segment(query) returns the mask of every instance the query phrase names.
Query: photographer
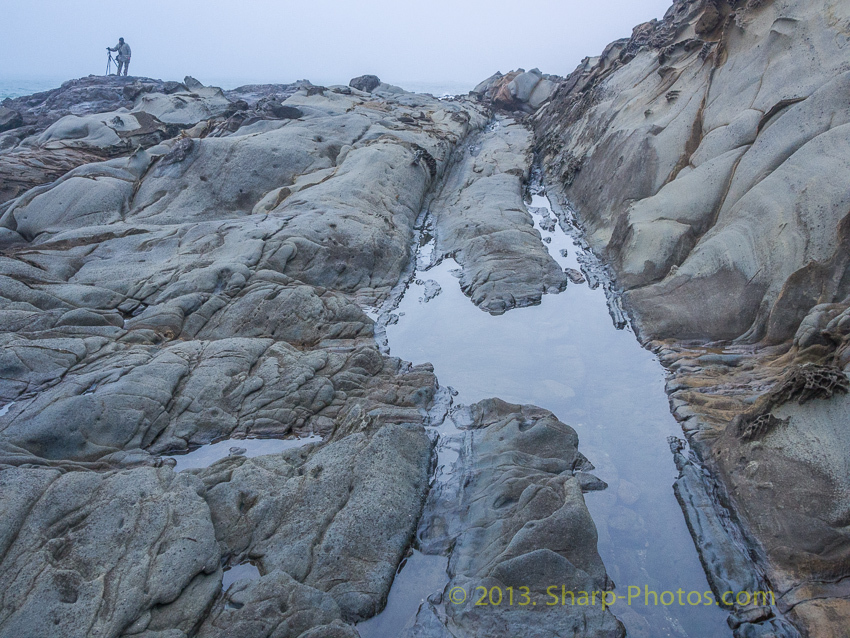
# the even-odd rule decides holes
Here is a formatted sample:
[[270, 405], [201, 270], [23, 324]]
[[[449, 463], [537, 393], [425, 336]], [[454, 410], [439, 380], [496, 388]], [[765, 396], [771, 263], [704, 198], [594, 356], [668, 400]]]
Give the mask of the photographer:
[[123, 76], [127, 75], [129, 65], [131, 57], [131, 48], [124, 40], [122, 36], [115, 47], [107, 47], [107, 50], [111, 52], [117, 51], [118, 53], [116, 60], [118, 67], [116, 75], [121, 75], [123, 66]]

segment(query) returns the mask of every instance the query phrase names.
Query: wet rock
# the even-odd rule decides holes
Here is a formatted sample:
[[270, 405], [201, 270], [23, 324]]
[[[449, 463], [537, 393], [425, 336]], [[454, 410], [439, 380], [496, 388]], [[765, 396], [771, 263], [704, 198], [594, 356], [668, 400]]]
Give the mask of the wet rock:
[[529, 209], [533, 214], [541, 215], [542, 218], [539, 223], [542, 229], [548, 232], [554, 232], [557, 221], [547, 208], [541, 207]]
[[[579, 631], [588, 636], [625, 636], [625, 630], [610, 612], [599, 607], [560, 606], [556, 615], [545, 607], [547, 587], [555, 583], [565, 585], [567, 590], [606, 590], [611, 586], [596, 550], [596, 530], [584, 504], [580, 480], [572, 472], [587, 463], [578, 451], [575, 430], [557, 420], [550, 412], [531, 406], [511, 405], [493, 398], [474, 404], [455, 417], [465, 429], [454, 474], [449, 482], [441, 485], [429, 497], [418, 532], [422, 551], [449, 553], [449, 582], [445, 587], [441, 612], [430, 606], [421, 607], [415, 624], [405, 636], [444, 636], [448, 625], [453, 636], [549, 636]], [[475, 587], [526, 588], [537, 606], [475, 606]], [[450, 603], [452, 589], [461, 586], [468, 594], [462, 603]]]
[[597, 491], [608, 489], [608, 484], [594, 475], [587, 472], [580, 471], [575, 473], [575, 476], [578, 480], [582, 490], [582, 492]]
[[[43, 458], [91, 461], [120, 450], [149, 449], [156, 453], [170, 452], [232, 436], [279, 436], [310, 431], [312, 424], [332, 420], [359, 405], [375, 410], [376, 418], [418, 420], [418, 409], [433, 397], [435, 381], [429, 367], [403, 372], [397, 360], [384, 361], [373, 344], [346, 353], [302, 352], [292, 346], [269, 339], [224, 339], [212, 342], [192, 341], [167, 347], [157, 353], [144, 346], [110, 348], [95, 365], [83, 365], [52, 388], [20, 403], [20, 411], [0, 427], [4, 444], [15, 446]], [[67, 429], [57, 430], [57, 423], [64, 423]]]
[[426, 303], [436, 297], [442, 292], [442, 288], [440, 287], [439, 283], [434, 280], [427, 280], [425, 281], [417, 280], [416, 283], [424, 287], [424, 293], [422, 297], [420, 297], [420, 302]]
[[476, 155], [464, 154], [447, 178], [442, 194], [429, 207], [434, 220], [437, 252], [443, 256], [453, 256], [462, 267], [461, 287], [477, 306], [493, 314], [501, 314], [510, 309], [540, 303], [543, 293], [558, 293], [566, 287], [566, 278], [541, 242], [540, 233], [536, 230], [522, 200], [522, 183], [528, 177], [531, 161], [531, 137], [528, 129], [505, 117], [497, 120], [468, 145], [480, 149]]
[[[681, 443], [672, 438], [671, 447], [680, 476], [674, 484], [674, 491], [685, 513], [686, 520], [693, 536], [702, 562], [705, 566], [709, 582], [717, 600], [721, 602], [724, 591], [745, 592], [767, 591], [747, 556], [729, 535], [719, 509], [710, 495], [700, 469], [682, 453]], [[722, 605], [736, 610], [736, 603]], [[744, 610], [745, 617], [754, 613], [750, 610]]]
[[[408, 165], [418, 149], [429, 149], [435, 173], [444, 169], [453, 145], [470, 129], [470, 117], [452, 117], [467, 108], [422, 97], [421, 105], [435, 122], [435, 133], [410, 132], [410, 141], [389, 142], [381, 111], [363, 108], [356, 115], [346, 114], [359, 98], [297, 95], [298, 110], [310, 111], [311, 121], [253, 136], [259, 144], [235, 155], [245, 138], [179, 139], [133, 156], [82, 166], [51, 185], [33, 189], [5, 209], [3, 224], [11, 243], [38, 238], [38, 248], [24, 244], [4, 256], [0, 290], [5, 330], [1, 394], [10, 398], [28, 396], [0, 427], [8, 441], [31, 454], [89, 462], [128, 448], [184, 449], [236, 431], [279, 435], [333, 422], [347, 402], [365, 398], [370, 406], [398, 415], [426, 404], [434, 388], [433, 376], [428, 369], [404, 370], [399, 362], [367, 354], [360, 346], [372, 345], [372, 323], [347, 294], [366, 287], [375, 295], [387, 294], [405, 268], [416, 215], [433, 178], [428, 167]], [[248, 216], [257, 201], [284, 187], [298, 196], [276, 199], [264, 215]], [[215, 376], [220, 390], [198, 399], [180, 398], [183, 387], [205, 387]], [[310, 361], [286, 383], [280, 357]], [[78, 428], [57, 433], [53, 414], [66, 414]], [[386, 191], [379, 201], [371, 199], [378, 181]], [[225, 164], [233, 168], [230, 181], [220, 170]], [[224, 378], [214, 371], [221, 362], [228, 371]], [[377, 380], [403, 377], [402, 385]], [[62, 376], [71, 366], [82, 363], [71, 375]]]
[[[725, 2], [674, 3], [664, 20], [650, 23], [625, 44], [626, 58], [619, 46], [579, 67], [566, 82], [553, 108], [534, 121], [552, 182], [576, 206], [588, 230], [592, 246], [611, 259], [637, 315], [638, 323], [647, 337], [730, 339], [744, 335], [778, 342], [790, 338], [808, 309], [816, 304], [844, 298], [846, 291], [837, 289], [847, 265], [835, 256], [846, 213], [842, 194], [831, 187], [822, 170], [812, 170], [811, 158], [829, 156], [834, 171], [843, 174], [849, 168], [843, 158], [827, 150], [841, 144], [850, 112], [838, 98], [848, 80], [838, 48], [834, 26], [822, 31], [818, 17], [836, 4], [825, 0], [816, 6], [794, 3], [801, 11], [773, 3], [735, 16], [738, 21], [746, 13], [746, 31], [731, 29], [710, 37], [721, 39], [725, 56], [741, 62], [729, 65], [714, 48], [703, 60], [701, 47], [673, 40], [687, 26], [711, 34], [733, 9]], [[808, 207], [796, 181], [812, 184], [824, 206], [817, 215], [817, 232], [809, 221], [789, 219], [783, 212]], [[769, 51], [757, 43], [780, 36], [788, 47]], [[739, 70], [746, 66], [763, 79], [756, 90]], [[744, 250], [735, 238], [743, 225], [752, 236]], [[708, 88], [724, 98], [703, 103], [697, 98]], [[811, 43], [817, 50], [817, 63], [799, 53]], [[584, 158], [581, 171], [573, 174], [568, 169], [572, 157]], [[823, 298], [806, 292], [823, 287], [832, 291]], [[616, 103], [609, 96], [626, 93], [634, 99]], [[649, 74], [649, 70], [671, 67], [676, 73]], [[779, 58], [790, 62], [780, 73], [775, 65]], [[646, 75], [655, 88], [637, 81]], [[678, 98], [669, 102], [665, 96], [675, 92]], [[734, 313], [717, 310], [734, 306]]]
[[577, 284], [582, 284], [586, 282], [586, 278], [582, 272], [573, 268], [566, 268], [565, 273], [567, 277], [572, 283]]

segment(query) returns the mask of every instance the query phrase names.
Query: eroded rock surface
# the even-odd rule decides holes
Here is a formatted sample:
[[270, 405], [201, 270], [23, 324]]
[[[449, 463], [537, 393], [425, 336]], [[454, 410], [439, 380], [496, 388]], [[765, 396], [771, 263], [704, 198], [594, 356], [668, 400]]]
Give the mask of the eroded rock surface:
[[567, 284], [566, 276], [545, 248], [523, 201], [523, 187], [528, 178], [532, 160], [532, 135], [528, 129], [510, 118], [498, 117], [483, 131], [472, 136], [444, 183], [440, 194], [430, 205], [436, 241], [436, 260], [452, 255], [462, 267], [461, 287], [476, 305], [493, 314], [501, 314], [510, 309], [540, 303], [543, 293], [563, 291]]
[[675, 2], [664, 19], [637, 27], [631, 39], [612, 43], [600, 58], [589, 59], [565, 81], [551, 105], [535, 116], [541, 150], [554, 182], [581, 213], [592, 245], [612, 259], [645, 336], [727, 339], [741, 337], [779, 342], [791, 338], [811, 305], [845, 299], [846, 235], [848, 158], [844, 152], [850, 111], [844, 99], [850, 66], [846, 56], [848, 7], [836, 0], [733, 3], [686, 0]]
[[141, 147], [146, 148], [175, 135], [179, 129], [234, 110], [234, 104], [217, 88], [203, 86], [195, 80], [190, 90], [185, 83], [169, 82], [147, 78], [90, 76], [66, 82], [59, 88], [29, 96], [3, 100], [3, 108], [18, 114], [14, 127], [6, 126], [0, 138], [0, 204], [18, 196], [35, 186], [52, 181], [76, 167], [101, 159], [128, 155]]
[[232, 457], [199, 472], [205, 483], [217, 536], [230, 557], [254, 559], [263, 573], [285, 572], [303, 584], [332, 595], [344, 620], [355, 621], [371, 617], [382, 608], [398, 564], [411, 539], [427, 492], [431, 455], [431, 441], [422, 429], [403, 424], [381, 425], [366, 418], [368, 424], [358, 423], [347, 437], [338, 430], [333, 441], [310, 453], [293, 450], [290, 454], [254, 458]]
[[[603, 592], [612, 587], [596, 549], [596, 529], [584, 503], [579, 474], [593, 466], [577, 451], [578, 438], [575, 431], [544, 409], [510, 404], [490, 398], [463, 410], [454, 417], [465, 430], [459, 443], [460, 454], [450, 480], [432, 490], [417, 537], [423, 552], [449, 554], [449, 581], [441, 597], [421, 605], [415, 624], [404, 635], [422, 637], [453, 636], [565, 636], [624, 637], [626, 632], [618, 620], [600, 605], [582, 608], [572, 605], [549, 607], [547, 590], [554, 582], [572, 591]], [[529, 604], [478, 606], [474, 604], [482, 594], [478, 587], [527, 592]], [[465, 600], [449, 599], [454, 588], [460, 588], [466, 593]]]
[[[850, 112], [847, 101], [850, 10], [845, 2], [781, 0], [744, 2], [676, 0], [663, 19], [637, 26], [630, 38], [614, 42], [598, 57], [586, 59], [532, 117], [551, 192], [577, 209], [592, 247], [610, 262], [645, 343], [654, 349], [672, 374], [667, 386], [672, 408], [696, 450], [721, 483], [720, 496], [739, 516], [753, 555], [760, 556], [769, 581], [786, 602], [779, 606], [809, 635], [839, 635], [847, 628], [846, 594], [829, 585], [847, 578], [847, 469], [840, 459], [850, 443], [844, 394], [848, 364], [848, 200]], [[801, 405], [796, 400], [807, 395], [782, 384], [806, 382], [805, 365], [833, 371], [832, 389]]]
[[151, 628], [168, 628], [185, 636], [218, 594], [221, 579], [220, 552], [200, 480], [185, 474], [176, 474], [169, 468], [142, 468], [101, 473], [73, 471], [65, 473], [52, 469], [8, 468], [0, 471], [0, 505], [4, 514], [0, 523], [0, 570], [5, 584], [0, 602], [0, 636], [118, 636]]
[[[120, 157], [84, 164], [6, 203], [2, 218], [2, 364], [0, 433], [8, 546], [3, 547], [0, 569], [11, 584], [0, 605], [0, 635], [50, 635], [59, 627], [69, 635], [125, 636], [248, 635], [267, 636], [356, 635], [348, 623], [375, 614], [383, 604], [399, 561], [413, 534], [429, 483], [432, 444], [423, 429], [437, 385], [430, 365], [414, 367], [380, 354], [361, 302], [378, 303], [396, 284], [409, 263], [414, 221], [461, 140], [487, 120], [481, 108], [400, 92], [377, 100], [350, 88], [244, 87], [230, 98], [187, 78], [191, 86], [153, 87], [137, 96], [131, 109], [122, 103], [61, 116], [18, 145], [35, 153], [117, 153]], [[232, 457], [205, 471], [177, 474], [159, 457], [228, 437], [281, 436], [320, 433], [328, 443], [270, 457]], [[260, 581], [236, 583], [226, 597], [221, 594], [221, 568], [248, 559], [261, 566]], [[156, 135], [122, 158], [120, 128], [135, 129], [153, 121]]]
[[[370, 87], [323, 87], [310, 84], [246, 86], [226, 93], [187, 77], [183, 83], [91, 78], [18, 102], [24, 124], [6, 134], [11, 147], [0, 153], [0, 170], [20, 172], [0, 205], [0, 506], [0, 572], [9, 586], [0, 599], [0, 636], [207, 637], [356, 638], [354, 623], [381, 611], [398, 567], [415, 534], [431, 481], [433, 439], [424, 429], [441, 416], [432, 366], [415, 366], [380, 353], [365, 306], [378, 307], [409, 273], [416, 221], [440, 194], [439, 233], [465, 267], [476, 302], [494, 312], [539, 301], [542, 292], [562, 290], [565, 279], [544, 249], [520, 198], [530, 162], [531, 133], [508, 121], [472, 155], [467, 144], [491, 120], [487, 107], [469, 100], [445, 102], [378, 82]], [[549, 549], [575, 578], [603, 587], [607, 582], [573, 465], [582, 462], [573, 431], [547, 413], [498, 403], [475, 423], [494, 432], [513, 423], [514, 412], [549, 433], [533, 476], [522, 479], [548, 495], [533, 512], [551, 528], [548, 536], [521, 531], [532, 511], [516, 510], [495, 542], [522, 546], [500, 562]], [[175, 473], [169, 456], [226, 438], [300, 436], [319, 433], [325, 441], [265, 456], [232, 455], [207, 467]], [[222, 592], [223, 571], [248, 562], [257, 567], [258, 578], [238, 580]], [[495, 477], [503, 475], [496, 451], [472, 460]], [[619, 633], [614, 617], [592, 611], [587, 622]], [[553, 529], [571, 529], [569, 548], [552, 541]], [[539, 627], [542, 616], [510, 620], [513, 628]], [[532, 433], [508, 440], [499, 454], [511, 456], [510, 446], [536, 439]], [[19, 169], [32, 159], [42, 172]], [[586, 622], [577, 612], [570, 627]], [[478, 567], [457, 573], [480, 576]]]

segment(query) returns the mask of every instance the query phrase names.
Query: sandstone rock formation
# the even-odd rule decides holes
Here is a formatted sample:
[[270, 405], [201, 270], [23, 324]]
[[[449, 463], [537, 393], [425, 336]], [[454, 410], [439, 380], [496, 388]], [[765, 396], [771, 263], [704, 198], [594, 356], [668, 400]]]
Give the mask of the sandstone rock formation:
[[[465, 265], [472, 299], [494, 313], [536, 301], [566, 284], [522, 207], [522, 181], [529, 170], [531, 134], [509, 119], [484, 132], [491, 113], [474, 101], [443, 102], [381, 83], [366, 91], [309, 84], [248, 86], [226, 93], [188, 78], [183, 83], [89, 78], [17, 102], [24, 125], [9, 132], [12, 147], [0, 153], [0, 170], [19, 172], [0, 207], [0, 508], [0, 572], [10, 585], [0, 597], [0, 637], [47, 635], [162, 638], [243, 636], [284, 638], [355, 637], [354, 623], [381, 611], [399, 564], [414, 536], [431, 480], [433, 441], [424, 428], [440, 420], [437, 381], [429, 364], [414, 366], [380, 352], [365, 308], [383, 304], [410, 272], [415, 225], [429, 203], [442, 245]], [[580, 458], [575, 433], [548, 414], [524, 406], [520, 436], [540, 458], [528, 484], [547, 493], [532, 510], [515, 509], [500, 542], [524, 539], [509, 567], [517, 578], [545, 545], [568, 574], [603, 587], [607, 580], [573, 466]], [[324, 442], [254, 458], [234, 454], [208, 467], [174, 473], [170, 456], [227, 438], [296, 436], [320, 434]], [[597, 636], [621, 635], [616, 619], [596, 609], [571, 613], [568, 626], [588, 625]], [[539, 517], [571, 538], [569, 548], [521, 528]], [[257, 566], [259, 578], [238, 580], [222, 592], [223, 573], [247, 563]], [[513, 469], [500, 467], [495, 453], [473, 460], [504, 485]], [[501, 407], [498, 428], [516, 428], [517, 406]], [[519, 616], [510, 622], [515, 630], [539, 625], [539, 618]], [[554, 444], [565, 446], [553, 460], [545, 452]], [[42, 160], [39, 170], [19, 169]]]
[[566, 276], [546, 250], [523, 202], [523, 187], [528, 179], [532, 160], [532, 136], [528, 129], [508, 118], [498, 117], [486, 130], [471, 136], [465, 150], [444, 182], [441, 193], [430, 206], [437, 241], [435, 259], [453, 256], [462, 267], [461, 287], [476, 305], [494, 314], [501, 314], [510, 309], [540, 303], [543, 293], [563, 291], [567, 283]]
[[[757, 0], [676, 0], [663, 19], [637, 26], [630, 38], [611, 43], [599, 57], [586, 59], [531, 118], [551, 191], [577, 209], [592, 247], [610, 262], [645, 344], [655, 349], [672, 374], [668, 387], [672, 407], [698, 452], [724, 486], [720, 491], [741, 522], [774, 588], [785, 596], [780, 606], [810, 635], [841, 635], [847, 625], [846, 594], [831, 584], [848, 577], [847, 469], [838, 458], [850, 444], [845, 397], [839, 394], [802, 404], [763, 401], [803, 364], [825, 366], [843, 377], [850, 363], [845, 315], [850, 301], [848, 269], [848, 201], [850, 110], [846, 99], [850, 70], [850, 6], [840, 1]], [[760, 437], [742, 436], [741, 419], [759, 419]]]
[[[601, 605], [584, 608], [567, 604], [553, 614], [547, 589], [555, 582], [570, 591], [605, 592], [611, 585], [596, 551], [596, 532], [585, 506], [578, 474], [593, 467], [577, 450], [578, 437], [573, 429], [557, 420], [552, 413], [536, 407], [514, 405], [490, 398], [461, 411], [454, 417], [465, 430], [452, 479], [431, 492], [419, 530], [419, 545], [425, 553], [450, 553], [448, 583], [445, 596], [421, 606], [415, 623], [405, 635], [421, 637], [455, 636], [461, 638], [484, 635], [506, 637], [520, 635], [533, 637], [578, 635], [616, 637], [626, 636], [622, 625]], [[482, 596], [479, 587], [507, 592], [510, 587], [520, 594], [526, 587], [527, 604], [479, 606], [474, 603]], [[456, 587], [468, 595], [461, 604], [447, 598]]]
[[516, 110], [528, 113], [532, 113], [548, 101], [557, 87], [557, 76], [544, 76], [537, 68], [526, 72], [522, 68], [504, 75], [499, 72], [479, 83], [469, 94], [490, 102], [503, 109]]
[[[850, 63], [842, 52], [846, 42], [846, 6], [839, 2], [750, 2], [743, 6], [695, 1], [677, 1], [662, 22], [640, 25], [631, 39], [612, 44], [599, 60], [588, 60], [568, 78], [549, 107], [535, 116], [541, 151], [553, 178], [584, 218], [592, 245], [611, 259], [646, 337], [766, 340], [772, 344], [788, 340], [813, 304], [841, 301], [849, 294], [841, 280], [847, 265], [843, 243], [847, 201], [842, 186], [850, 169], [843, 149], [849, 112], [844, 99]], [[733, 316], [725, 310], [732, 303], [737, 308]]]

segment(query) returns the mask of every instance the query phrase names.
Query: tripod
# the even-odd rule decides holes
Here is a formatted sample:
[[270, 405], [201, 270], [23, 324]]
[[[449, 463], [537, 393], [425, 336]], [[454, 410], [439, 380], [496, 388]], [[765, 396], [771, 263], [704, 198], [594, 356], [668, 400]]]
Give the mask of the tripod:
[[111, 68], [113, 63], [115, 63], [117, 69], [117, 63], [113, 58], [111, 54], [111, 51], [108, 50], [108, 58], [106, 70], [106, 74], [107, 76], [111, 74]]

